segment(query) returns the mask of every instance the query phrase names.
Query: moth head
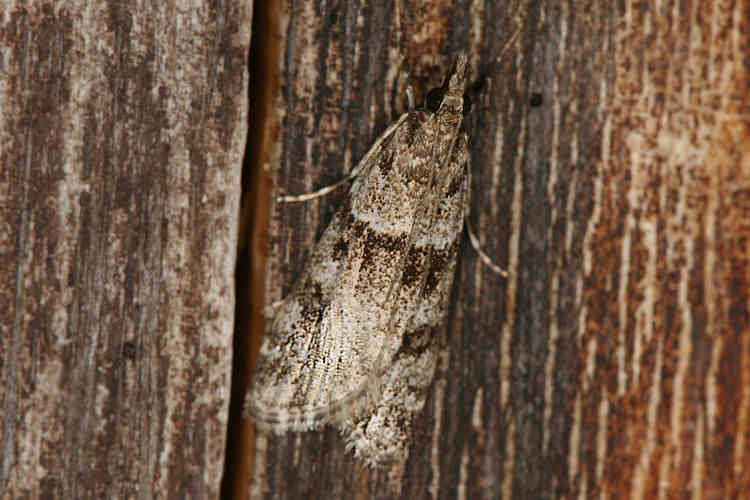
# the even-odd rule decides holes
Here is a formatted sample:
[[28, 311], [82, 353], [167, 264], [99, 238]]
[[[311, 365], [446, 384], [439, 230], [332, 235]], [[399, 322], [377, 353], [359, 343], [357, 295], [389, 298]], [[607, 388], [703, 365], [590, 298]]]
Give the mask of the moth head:
[[445, 77], [441, 86], [432, 89], [426, 94], [424, 102], [424, 108], [431, 113], [438, 113], [441, 107], [446, 106], [454, 109], [459, 106], [463, 108], [464, 115], [470, 107], [470, 103], [465, 94], [466, 80], [468, 67], [466, 54], [460, 54], [456, 59], [451, 69]]
[[435, 87], [430, 90], [427, 94], [425, 98], [424, 105], [425, 109], [432, 113], [436, 113], [438, 110], [442, 102], [446, 90], [442, 87]]
[[[436, 113], [440, 107], [446, 90], [442, 87], [436, 87], [431, 89], [425, 97], [424, 108], [431, 113]], [[476, 93], [478, 88], [483, 85], [483, 81], [476, 84], [474, 84], [468, 89], [467, 89], [463, 96], [463, 116], [465, 117], [470, 113], [472, 105], [472, 99], [471, 95]]]

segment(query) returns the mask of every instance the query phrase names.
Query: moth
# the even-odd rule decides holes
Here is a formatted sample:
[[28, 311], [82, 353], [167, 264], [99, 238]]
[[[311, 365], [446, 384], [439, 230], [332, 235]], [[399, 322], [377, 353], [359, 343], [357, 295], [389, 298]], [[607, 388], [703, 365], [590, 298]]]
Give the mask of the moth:
[[338, 426], [350, 449], [371, 466], [403, 460], [408, 455], [412, 422], [422, 410], [435, 372], [440, 333], [452, 285], [460, 239], [469, 198], [469, 158], [467, 136], [462, 127], [468, 58], [459, 55], [442, 86], [429, 92], [424, 108], [405, 113], [381, 135], [355, 169], [357, 173], [347, 196], [323, 234], [292, 290], [279, 306], [263, 342], [245, 403], [245, 412], [260, 428], [277, 432], [311, 430], [328, 423]]

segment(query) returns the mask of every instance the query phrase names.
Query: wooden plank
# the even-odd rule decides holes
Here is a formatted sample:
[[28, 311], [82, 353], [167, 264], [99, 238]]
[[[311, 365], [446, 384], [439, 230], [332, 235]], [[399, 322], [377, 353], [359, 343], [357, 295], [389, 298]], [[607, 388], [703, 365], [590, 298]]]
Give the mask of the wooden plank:
[[230, 380], [232, 331], [234, 319], [234, 272], [241, 161], [247, 135], [247, 58], [252, 2], [227, 2], [220, 7], [181, 1], [148, 4], [72, 1], [61, 4], [49, 2], [7, 3], [2, 7], [1, 43], [3, 47], [0, 126], [3, 264], [0, 268], [2, 322], [0, 400], [2, 406], [0, 486], [4, 498], [208, 498], [218, 496], [223, 463]]
[[[468, 243], [463, 244], [439, 370], [406, 465], [373, 471], [354, 459], [334, 429], [274, 436], [243, 431], [255, 444], [237, 498], [498, 498], [647, 497], [691, 493], [720, 499], [750, 493], [747, 414], [750, 349], [748, 318], [748, 122], [748, 8], [735, 3], [567, 2], [478, 3], [465, 1], [331, 2], [323, 4], [286, 0], [278, 11], [278, 65], [269, 71], [276, 111], [262, 129], [279, 131], [261, 158], [279, 191], [304, 193], [341, 179], [405, 106], [407, 83], [420, 96], [437, 84], [459, 50], [469, 53], [473, 78], [482, 83], [467, 123], [473, 160], [472, 221], [486, 251], [513, 274], [503, 281], [482, 265]], [[342, 198], [343, 191], [305, 204], [272, 205], [268, 250], [257, 250], [268, 255], [265, 279], [266, 304], [284, 296]], [[521, 34], [498, 61], [504, 46], [519, 25]], [[264, 241], [260, 228], [254, 242]]]

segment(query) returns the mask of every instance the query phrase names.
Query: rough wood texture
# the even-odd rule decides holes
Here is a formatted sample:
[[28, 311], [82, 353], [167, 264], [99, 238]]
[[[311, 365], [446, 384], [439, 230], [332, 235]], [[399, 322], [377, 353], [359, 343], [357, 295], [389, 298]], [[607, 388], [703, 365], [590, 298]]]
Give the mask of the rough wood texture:
[[[421, 95], [436, 84], [458, 50], [468, 51], [476, 79], [483, 82], [468, 123], [473, 161], [472, 219], [486, 250], [513, 274], [506, 282], [483, 268], [468, 243], [462, 247], [446, 349], [409, 458], [403, 469], [369, 470], [353, 459], [334, 430], [258, 437], [244, 495], [254, 498], [640, 498], [653, 497], [734, 498], [750, 496], [750, 330], [748, 323], [750, 207], [750, 107], [748, 103], [750, 8], [740, 2], [524, 2], [520, 5], [459, 1], [330, 2], [323, 6], [291, 0], [283, 1], [276, 124], [281, 128], [267, 163], [280, 190], [299, 194], [336, 181], [355, 164], [403, 106], [407, 82]], [[266, 291], [268, 303], [283, 297], [342, 197], [339, 193], [306, 203], [273, 207]], [[519, 22], [524, 24], [519, 37], [500, 61], [495, 59]]]
[[174, 2], [138, 3], [77, 1], [12, 3], [2, 6], [0, 112], [1, 287], [0, 486], [3, 498], [217, 498], [222, 471], [230, 383], [231, 339], [234, 316], [234, 273], [240, 168], [247, 132], [247, 54], [250, 32], [250, 1], [216, 3]]

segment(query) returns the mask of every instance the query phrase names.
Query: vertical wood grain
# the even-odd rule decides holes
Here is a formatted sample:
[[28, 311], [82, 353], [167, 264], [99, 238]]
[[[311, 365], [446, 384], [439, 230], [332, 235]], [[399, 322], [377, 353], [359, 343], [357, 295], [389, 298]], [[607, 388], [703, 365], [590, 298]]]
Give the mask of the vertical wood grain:
[[234, 319], [234, 274], [240, 166], [246, 138], [247, 108], [247, 55], [251, 9], [250, 2], [169, 2], [144, 5], [124, 2], [14, 2], [3, 6], [0, 30], [2, 81], [0, 89], [1, 208], [0, 308], [3, 312], [0, 343], [0, 489], [4, 498], [216, 498], [222, 473], [230, 381], [232, 327]]

